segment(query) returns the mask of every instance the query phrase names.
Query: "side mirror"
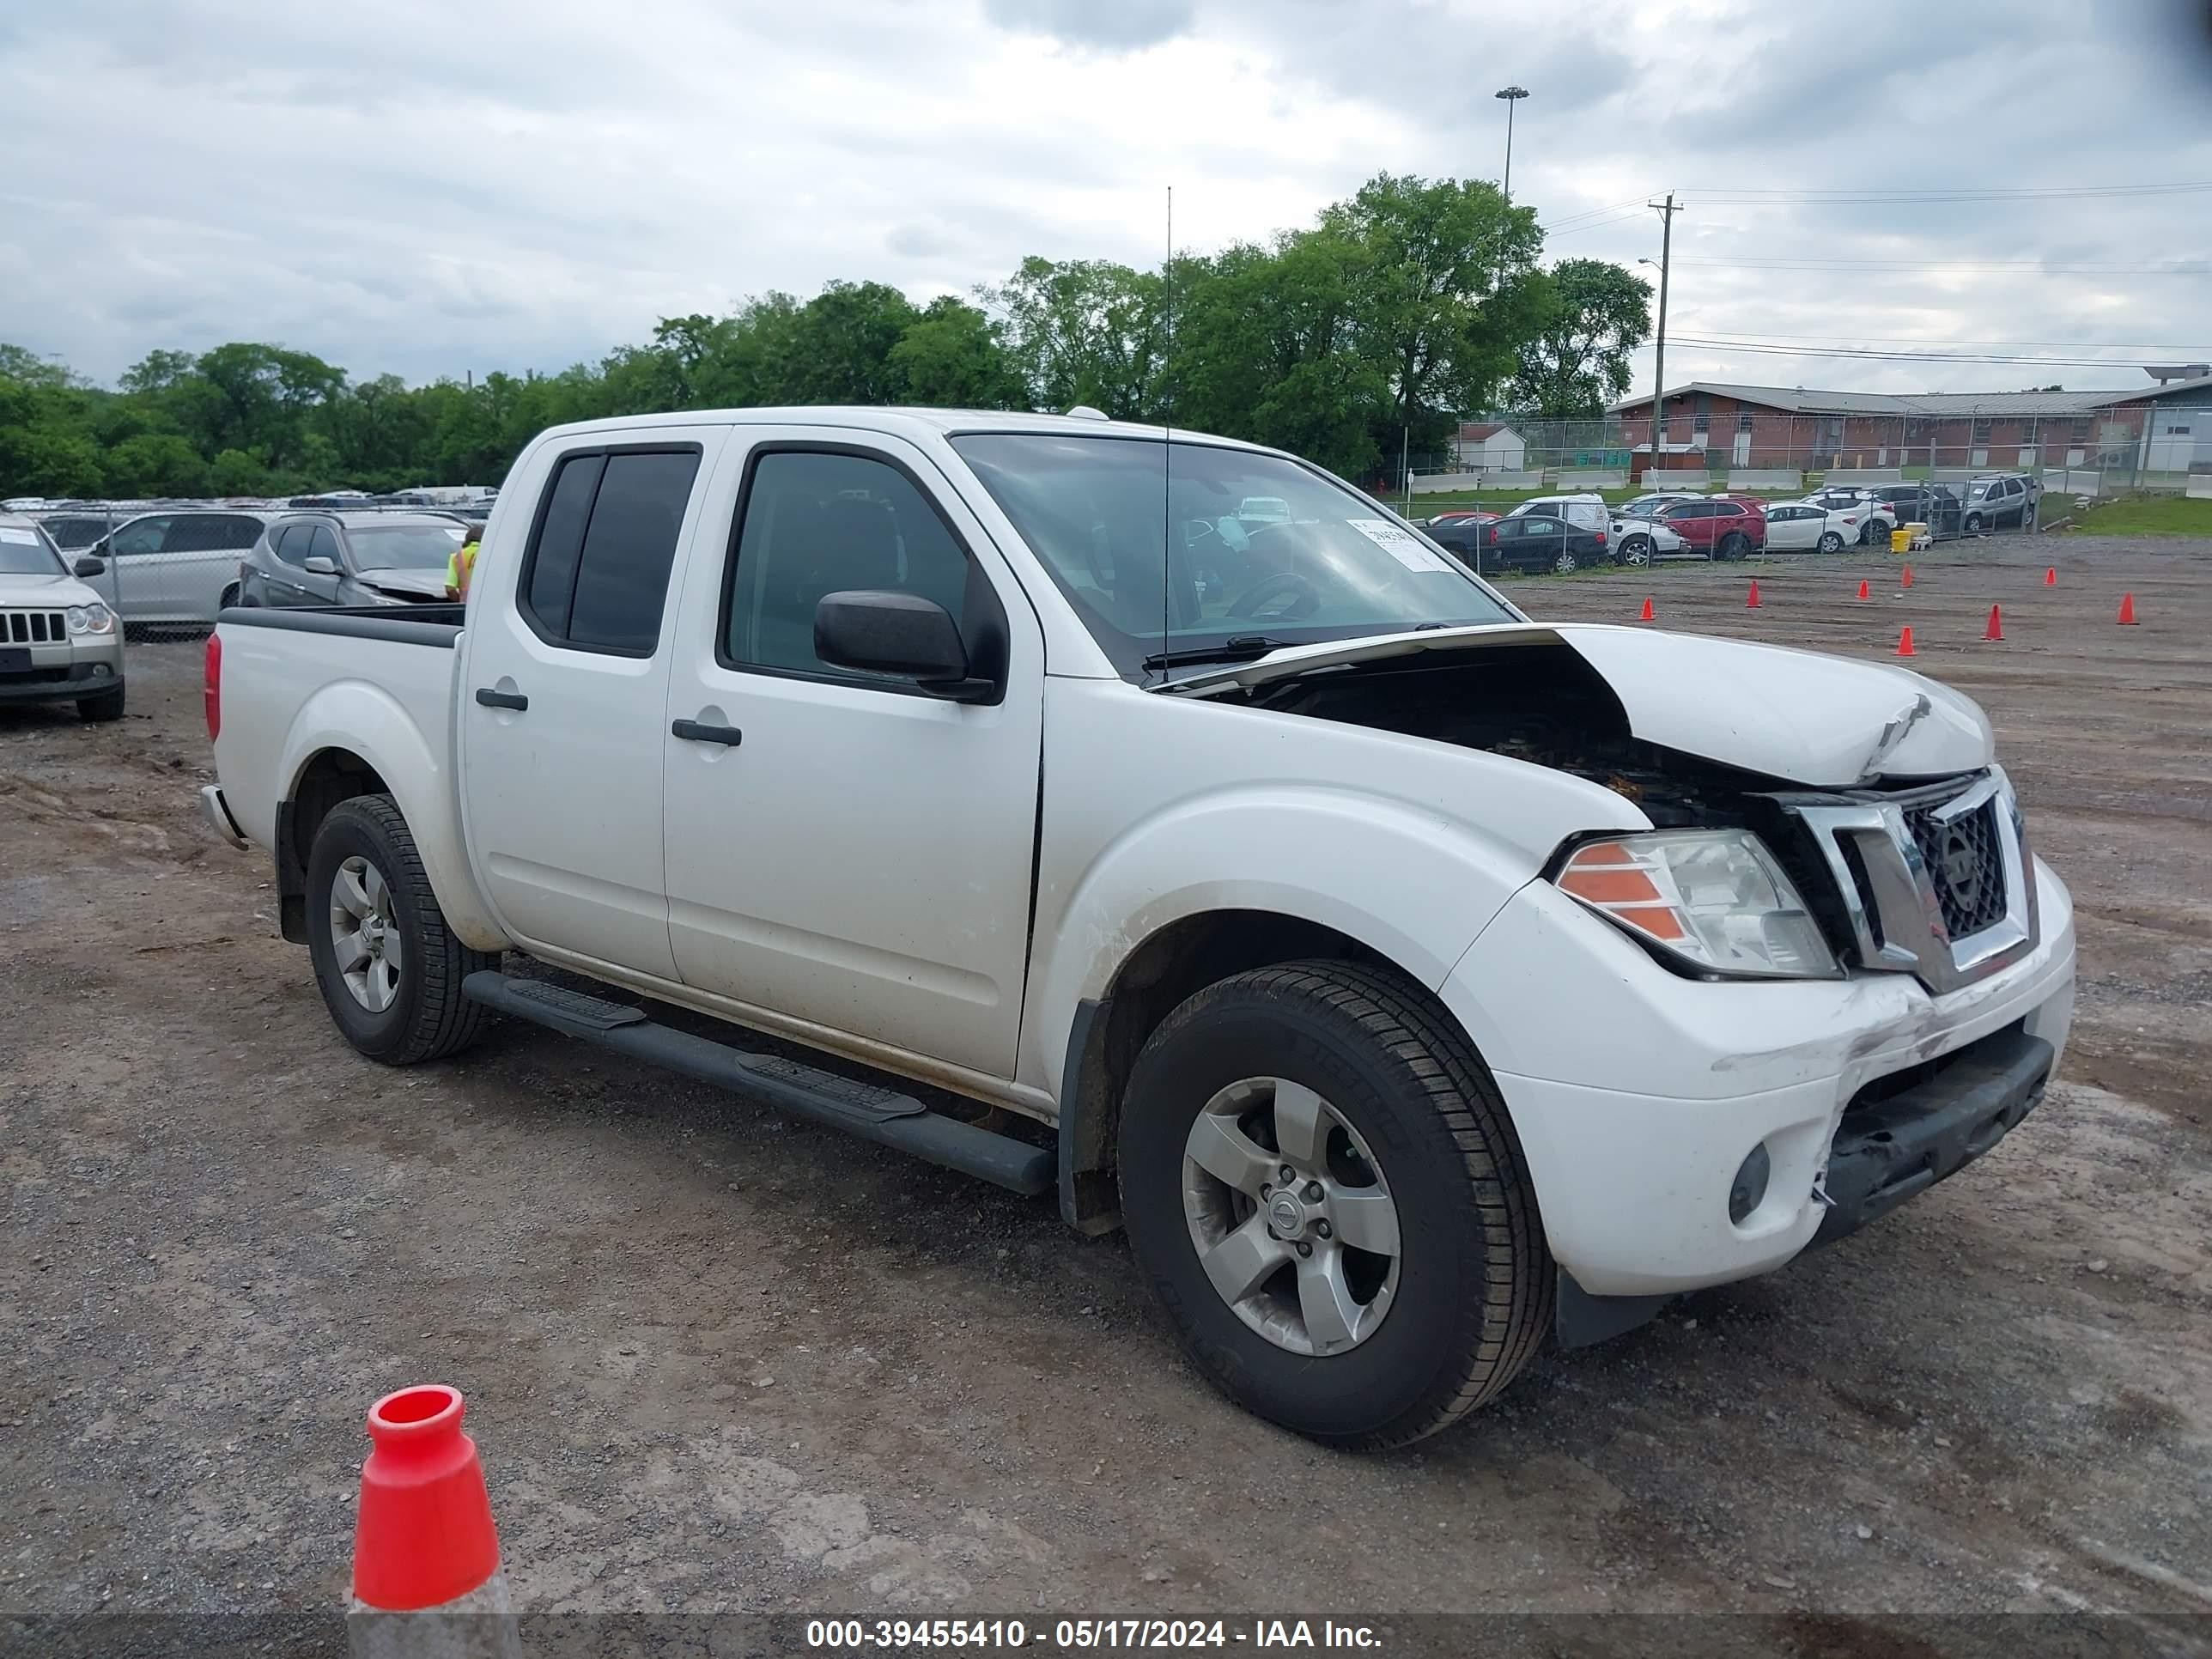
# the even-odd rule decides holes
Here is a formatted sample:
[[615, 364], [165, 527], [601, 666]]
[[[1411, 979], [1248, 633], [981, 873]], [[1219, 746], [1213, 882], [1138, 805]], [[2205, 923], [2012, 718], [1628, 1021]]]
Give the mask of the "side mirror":
[[325, 576], [338, 574], [337, 564], [326, 556], [312, 556], [304, 560], [302, 568], [307, 574]]
[[863, 672], [912, 677], [923, 690], [957, 701], [984, 701], [996, 691], [993, 680], [970, 678], [968, 654], [956, 623], [941, 605], [919, 596], [892, 590], [847, 590], [827, 594], [818, 602], [814, 622], [815, 654], [827, 665]]
[[93, 556], [80, 556], [73, 562], [72, 574], [76, 579], [89, 580], [100, 576], [106, 573], [106, 564], [102, 558]]

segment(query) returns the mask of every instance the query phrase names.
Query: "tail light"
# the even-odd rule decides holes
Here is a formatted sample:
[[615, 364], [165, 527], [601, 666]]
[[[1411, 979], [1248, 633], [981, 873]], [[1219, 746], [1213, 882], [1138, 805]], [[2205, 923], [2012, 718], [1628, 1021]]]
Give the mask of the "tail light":
[[1595, 542], [1600, 546], [1606, 545], [1607, 541], [1607, 532], [1601, 529], [1592, 532]]
[[207, 732], [210, 744], [218, 738], [221, 723], [221, 676], [222, 645], [220, 635], [210, 633], [206, 642], [204, 663], [204, 708]]

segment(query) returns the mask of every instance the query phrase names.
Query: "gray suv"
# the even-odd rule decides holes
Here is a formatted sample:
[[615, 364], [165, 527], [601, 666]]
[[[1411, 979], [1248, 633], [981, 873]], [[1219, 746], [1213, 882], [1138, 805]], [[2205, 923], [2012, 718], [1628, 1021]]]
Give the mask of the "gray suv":
[[272, 520], [239, 568], [239, 604], [277, 608], [381, 605], [443, 601], [447, 599], [447, 574], [449, 559], [463, 544], [467, 527], [455, 517], [437, 514], [309, 511], [283, 514]]
[[88, 556], [66, 562], [46, 532], [28, 519], [0, 512], [0, 702], [72, 701], [87, 721], [113, 721], [124, 716], [125, 696], [121, 632], [116, 616], [88, 582], [104, 571], [100, 560]]
[[2006, 473], [1977, 477], [1967, 484], [1963, 502], [1961, 529], [1966, 535], [2008, 526], [2031, 530], [2036, 523], [2042, 487], [2039, 479], [2029, 474]]

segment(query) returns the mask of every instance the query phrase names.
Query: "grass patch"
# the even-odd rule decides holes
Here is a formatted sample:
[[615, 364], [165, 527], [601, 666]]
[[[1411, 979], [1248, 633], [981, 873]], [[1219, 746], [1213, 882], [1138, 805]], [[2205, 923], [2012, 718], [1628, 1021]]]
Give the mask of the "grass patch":
[[2212, 537], [2212, 499], [2194, 499], [2176, 495], [2135, 495], [2095, 503], [2085, 511], [2076, 511], [2067, 498], [2055, 493], [2044, 500], [2042, 515], [2046, 521], [2063, 516], [2071, 518], [2073, 529], [2104, 535]]

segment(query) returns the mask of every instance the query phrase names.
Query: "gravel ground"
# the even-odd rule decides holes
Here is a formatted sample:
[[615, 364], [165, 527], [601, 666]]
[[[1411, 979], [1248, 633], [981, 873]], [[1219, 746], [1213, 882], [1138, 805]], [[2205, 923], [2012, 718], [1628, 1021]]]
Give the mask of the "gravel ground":
[[[0, 1093], [6, 1181], [0, 1271], [0, 1610], [295, 1614], [291, 1645], [324, 1641], [344, 1594], [366, 1403], [404, 1382], [443, 1379], [467, 1391], [518, 1602], [538, 1612], [1407, 1613], [1752, 1613], [1783, 1642], [1811, 1619], [1837, 1652], [1933, 1652], [1881, 1614], [2116, 1612], [2201, 1639], [2212, 1593], [2212, 1143], [2204, 1118], [2212, 1057], [2212, 544], [2044, 538], [1979, 543], [1915, 558], [1909, 592], [1886, 555], [1664, 568], [1513, 584], [1535, 614], [1626, 621], [1650, 592], [1662, 623], [1884, 658], [1910, 622], [1924, 670], [1966, 690], [1992, 711], [2039, 848], [2075, 887], [2083, 974], [2075, 1044], [2045, 1104], [1990, 1158], [1878, 1226], [1769, 1278], [1688, 1298], [1655, 1325], [1598, 1349], [1547, 1356], [1486, 1413], [1413, 1449], [1380, 1457], [1329, 1454], [1231, 1409], [1182, 1364], [1139, 1287], [1122, 1241], [1072, 1237], [1054, 1211], [511, 1024], [458, 1061], [399, 1073], [354, 1057], [322, 1012], [303, 952], [277, 940], [266, 866], [216, 843], [193, 811], [206, 767], [196, 643], [134, 647], [130, 718], [95, 728], [64, 711], [0, 710]], [[1978, 642], [1989, 605], [2004, 605], [2005, 642]], [[2112, 624], [2130, 589], [2142, 625]]]

